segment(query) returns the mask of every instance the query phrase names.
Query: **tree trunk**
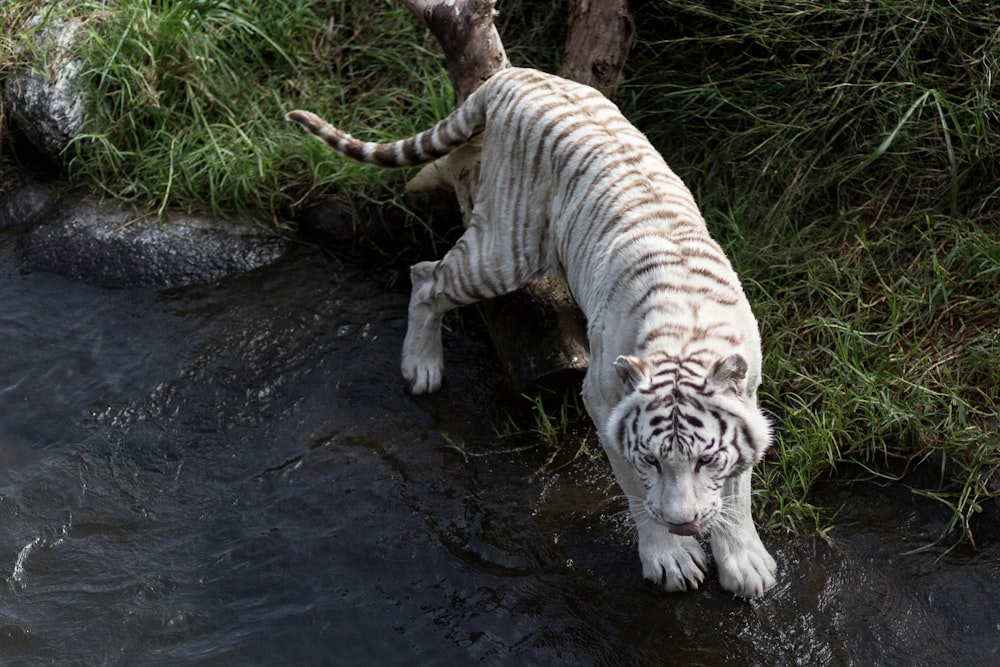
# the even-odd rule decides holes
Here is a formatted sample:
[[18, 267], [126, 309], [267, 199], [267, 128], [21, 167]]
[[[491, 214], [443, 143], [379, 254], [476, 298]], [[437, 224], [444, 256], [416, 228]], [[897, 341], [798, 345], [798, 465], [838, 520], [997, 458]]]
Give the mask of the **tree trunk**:
[[460, 105], [468, 96], [496, 71], [510, 66], [500, 37], [493, 22], [495, 13], [493, 0], [403, 0], [403, 4], [429, 28], [441, 46], [445, 56], [447, 69], [456, 95], [456, 106]]
[[[456, 107], [496, 71], [511, 66], [493, 21], [495, 13], [493, 0], [403, 0], [403, 4], [429, 28], [441, 46], [445, 56], [447, 70], [454, 90]], [[419, 195], [424, 198], [439, 197], [442, 188], [454, 193], [465, 222], [471, 218], [473, 198], [478, 179], [481, 141], [473, 140], [461, 148], [423, 168], [407, 185], [407, 193]]]
[[570, 0], [565, 57], [566, 76], [596, 88], [607, 94], [620, 82], [626, 59], [634, 40], [634, 27], [629, 16], [627, 0]]

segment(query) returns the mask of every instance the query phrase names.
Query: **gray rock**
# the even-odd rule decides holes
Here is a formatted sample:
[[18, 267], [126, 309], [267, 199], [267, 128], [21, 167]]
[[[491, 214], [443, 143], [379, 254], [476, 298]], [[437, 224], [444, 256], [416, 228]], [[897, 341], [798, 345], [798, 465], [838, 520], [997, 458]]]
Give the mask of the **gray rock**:
[[[84, 62], [75, 55], [76, 33], [82, 22], [55, 19], [38, 32], [36, 42], [38, 52], [47, 54], [44, 66], [40, 64], [41, 57], [33, 56], [34, 67], [20, 71], [5, 81], [4, 94], [7, 115], [42, 154], [53, 161], [58, 160], [72, 138], [84, 127], [84, 94], [78, 78]], [[30, 28], [41, 25], [47, 12], [43, 10], [27, 23]]]
[[[115, 203], [101, 204], [93, 196], [56, 197], [60, 187], [26, 178], [19, 184], [4, 183], [9, 192], [0, 194], [0, 228], [36, 225], [23, 234], [17, 229], [19, 251], [27, 268], [49, 270], [105, 287], [151, 286], [170, 287], [208, 283], [271, 263], [285, 251], [288, 242], [262, 226], [227, 224], [212, 218], [176, 215], [163, 220]], [[5, 114], [44, 156], [55, 163], [62, 161], [72, 138], [83, 129], [85, 118], [84, 93], [79, 75], [85, 65], [77, 55], [77, 33], [83, 22], [53, 17], [43, 8], [26, 26], [36, 30], [33, 53], [23, 54], [30, 65], [4, 81]]]
[[193, 216], [173, 216], [160, 222], [153, 216], [144, 216], [131, 208], [108, 203], [100, 203], [92, 196], [66, 198], [43, 214], [48, 219], [25, 234], [19, 244], [22, 260], [30, 269], [48, 270], [104, 287], [124, 287], [141, 286], [174, 287], [215, 282], [225, 277], [242, 273], [275, 262], [287, 248], [289, 242], [261, 226], [225, 224], [213, 219]]
[[0, 193], [0, 229], [25, 224], [31, 224], [41, 217], [55, 202], [52, 185], [46, 181], [30, 180], [18, 184], [10, 191]]

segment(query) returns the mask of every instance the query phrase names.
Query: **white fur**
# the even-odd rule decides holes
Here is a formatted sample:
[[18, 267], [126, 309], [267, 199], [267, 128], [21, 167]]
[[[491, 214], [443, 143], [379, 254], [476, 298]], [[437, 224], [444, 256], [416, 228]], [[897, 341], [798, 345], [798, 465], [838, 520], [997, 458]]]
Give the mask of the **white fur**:
[[[363, 144], [304, 111], [288, 114], [335, 149], [361, 160], [388, 166], [428, 162], [414, 148], [482, 137], [481, 161], [472, 141], [452, 152], [445, 167], [425, 171], [417, 181], [425, 186], [446, 179], [473, 183], [461, 202], [468, 226], [460, 241], [440, 260], [413, 266], [409, 324], [402, 355], [402, 373], [414, 395], [436, 391], [442, 383], [441, 318], [448, 309], [508, 292], [542, 275], [562, 275], [587, 319], [591, 359], [582, 395], [637, 526], [643, 575], [671, 591], [695, 589], [704, 580], [705, 556], [697, 539], [684, 533], [709, 528], [722, 586], [740, 596], [757, 597], [775, 583], [775, 563], [758, 538], [750, 511], [750, 464], [757, 461], [770, 442], [769, 426], [755, 405], [761, 377], [761, 351], [757, 324], [738, 279], [720, 247], [712, 240], [690, 192], [641, 133], [628, 123], [613, 104], [591, 88], [532, 70], [511, 68], [495, 74], [456, 111], [432, 129], [388, 147]], [[653, 423], [643, 425], [640, 443], [619, 438], [622, 421], [676, 394], [692, 405], [707, 405], [704, 422], [714, 413], [727, 415], [727, 436], [707, 428], [692, 440], [686, 430], [669, 443], [659, 441]], [[677, 382], [659, 391], [658, 379], [673, 362], [688, 364]], [[663, 407], [663, 414], [682, 422], [681, 413]]]

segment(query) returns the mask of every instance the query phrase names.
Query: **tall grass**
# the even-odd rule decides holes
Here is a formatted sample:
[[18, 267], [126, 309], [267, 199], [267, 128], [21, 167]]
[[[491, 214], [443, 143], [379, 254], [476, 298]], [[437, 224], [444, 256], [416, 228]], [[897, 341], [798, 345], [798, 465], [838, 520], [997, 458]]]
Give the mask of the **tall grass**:
[[[624, 105], [691, 186], [746, 282], [764, 331], [767, 383], [763, 402], [782, 426], [776, 463], [766, 471], [778, 524], [794, 526], [822, 521], [809, 495], [819, 480], [842, 475], [900, 479], [946, 505], [954, 527], [971, 540], [975, 515], [984, 499], [997, 495], [1000, 464], [1000, 179], [1000, 98], [992, 83], [1000, 70], [1000, 13], [976, 2], [861, 1], [689, 2], [665, 0], [640, 4], [636, 11], [641, 43], [630, 59], [633, 67]], [[937, 471], [933, 479], [905, 476], [915, 466]]]
[[[3, 80], [17, 72], [18, 68], [25, 64], [26, 57], [23, 44], [29, 39], [33, 37], [34, 31], [28, 29], [27, 23], [41, 6], [40, 0], [35, 1], [9, 2], [0, 3], [0, 80]], [[4, 96], [0, 95], [0, 145], [5, 140], [7, 128], [7, 117]]]
[[69, 14], [85, 21], [82, 48], [86, 66], [83, 77], [89, 94], [88, 126], [68, 151], [68, 172], [76, 182], [103, 189], [110, 197], [135, 202], [162, 213], [166, 208], [205, 209], [226, 217], [261, 216], [279, 224], [293, 216], [295, 204], [314, 189], [355, 188], [363, 195], [372, 195], [390, 176], [338, 161], [282, 118], [289, 108], [309, 107], [371, 137], [400, 136], [445, 114], [451, 95], [439, 55], [422, 45], [428, 39], [406, 10], [395, 2], [355, 3], [344, 0], [294, 0], [278, 3], [232, 2], [196, 0], [107, 0], [103, 2], [68, 3], [50, 12], [50, 21]]
[[[280, 225], [294, 218], [299, 206], [324, 197], [340, 197], [346, 201], [385, 200], [387, 181], [402, 182], [402, 176], [365, 168], [337, 158], [283, 119], [289, 108], [310, 108], [365, 138], [388, 139], [411, 134], [449, 113], [453, 98], [438, 45], [401, 4], [393, 0], [361, 3], [344, 0], [292, 0], [282, 3], [210, 0], [91, 0], [80, 3], [44, 3], [39, 0], [13, 0], [0, 6], [8, 31], [0, 47], [0, 73], [14, 67], [14, 52], [32, 55], [35, 67], [42, 67], [48, 55], [8, 17], [29, 15], [44, 5], [48, 24], [70, 16], [84, 21], [82, 50], [86, 65], [83, 77], [89, 97], [88, 124], [66, 153], [68, 173], [76, 183], [103, 190], [111, 198], [134, 202], [162, 214], [168, 208], [207, 210], [227, 218], [262, 217]], [[551, 3], [535, 3], [530, 12], [505, 11], [500, 24], [540, 39], [559, 32], [561, 23]], [[554, 63], [561, 48], [548, 44], [528, 45], [511, 52], [540, 63]]]

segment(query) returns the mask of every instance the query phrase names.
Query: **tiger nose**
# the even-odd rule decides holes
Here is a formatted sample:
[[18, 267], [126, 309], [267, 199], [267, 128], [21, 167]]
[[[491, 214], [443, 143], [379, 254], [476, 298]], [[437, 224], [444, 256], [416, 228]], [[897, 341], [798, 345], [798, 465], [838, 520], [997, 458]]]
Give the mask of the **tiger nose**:
[[684, 536], [695, 536], [700, 534], [701, 528], [699, 524], [695, 522], [680, 523], [682, 524], [668, 523], [668, 529], [671, 533]]

